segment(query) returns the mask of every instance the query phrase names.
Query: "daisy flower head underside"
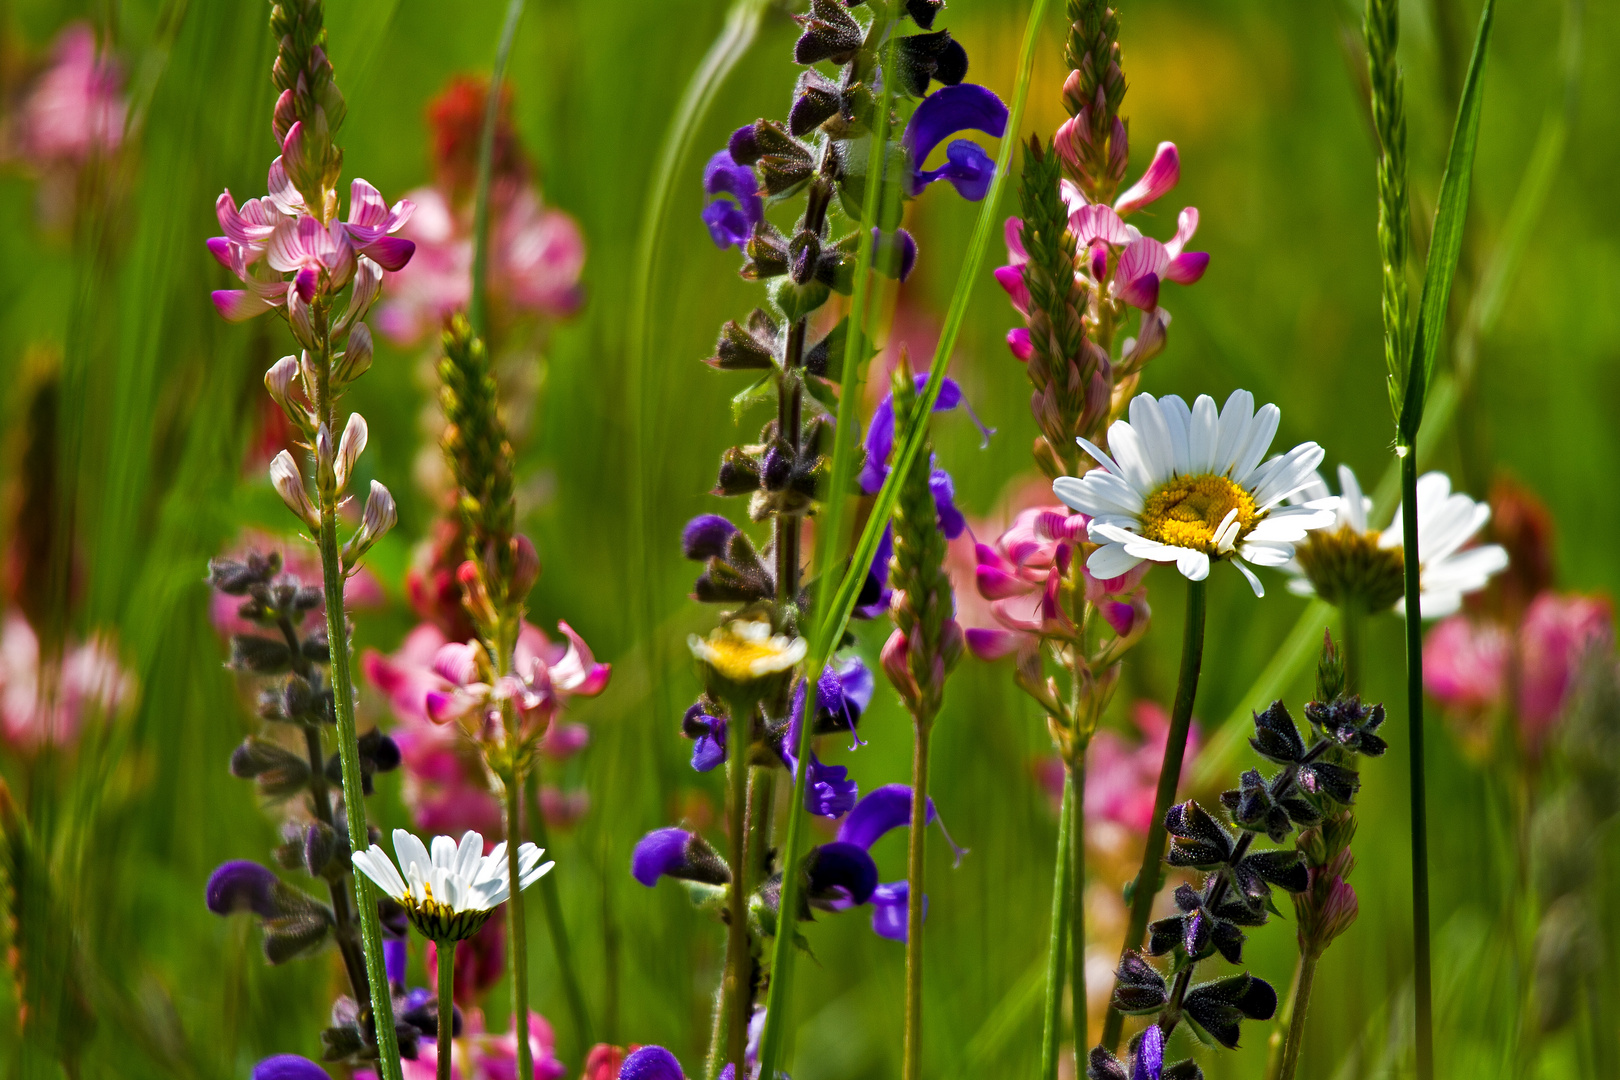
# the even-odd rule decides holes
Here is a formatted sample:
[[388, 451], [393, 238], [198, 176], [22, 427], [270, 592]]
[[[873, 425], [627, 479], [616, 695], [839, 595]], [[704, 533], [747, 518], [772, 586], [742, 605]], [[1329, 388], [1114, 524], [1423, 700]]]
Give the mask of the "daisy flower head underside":
[[694, 634], [689, 636], [689, 646], [694, 656], [726, 683], [744, 685], [778, 676], [794, 667], [806, 655], [808, 643], [803, 638], [774, 634], [769, 623], [761, 620], [738, 619], [729, 622], [715, 630], [706, 638]]
[[1241, 571], [1259, 597], [1265, 589], [1248, 565], [1279, 567], [1289, 562], [1309, 531], [1333, 525], [1337, 500], [1331, 497], [1295, 504], [1285, 502], [1312, 481], [1325, 452], [1315, 442], [1306, 442], [1281, 455], [1265, 459], [1281, 415], [1272, 403], [1255, 410], [1253, 395], [1240, 389], [1218, 410], [1211, 396], [1200, 395], [1190, 408], [1180, 396], [1139, 395], [1130, 403], [1128, 420], [1115, 421], [1108, 431], [1109, 453], [1081, 438], [1080, 445], [1102, 466], [1081, 476], [1055, 479], [1052, 490], [1063, 503], [1091, 518], [1087, 536], [1098, 546], [1086, 563], [1096, 578], [1116, 578], [1144, 562], [1174, 563], [1186, 578], [1196, 581], [1207, 577], [1211, 560], [1228, 560]]
[[[1313, 534], [1297, 551], [1287, 569], [1295, 575], [1289, 589], [1301, 595], [1315, 595], [1334, 604], [1357, 603], [1367, 612], [1404, 611], [1403, 521], [1398, 507], [1389, 526], [1381, 531], [1369, 526], [1371, 500], [1365, 497], [1355, 474], [1345, 465], [1338, 466], [1341, 494], [1333, 529]], [[1451, 489], [1449, 477], [1439, 471], [1421, 475], [1417, 487], [1418, 553], [1421, 616], [1427, 620], [1452, 614], [1461, 607], [1463, 596], [1483, 588], [1491, 576], [1508, 566], [1508, 552], [1498, 544], [1467, 545], [1491, 517], [1489, 507]], [[1316, 503], [1328, 496], [1327, 484], [1317, 475], [1292, 498], [1299, 503]]]
[[[450, 836], [434, 836], [430, 850], [417, 836], [398, 828], [393, 832], [398, 868], [378, 844], [352, 856], [355, 866], [405, 908], [412, 925], [425, 937], [436, 942], [461, 941], [473, 936], [485, 923], [496, 907], [510, 897], [505, 842], [497, 843], [487, 856], [483, 852], [483, 838], [478, 832], [467, 831], [458, 842]], [[539, 862], [545, 851], [525, 842], [518, 850], [519, 890], [527, 887], [551, 870], [553, 862]]]

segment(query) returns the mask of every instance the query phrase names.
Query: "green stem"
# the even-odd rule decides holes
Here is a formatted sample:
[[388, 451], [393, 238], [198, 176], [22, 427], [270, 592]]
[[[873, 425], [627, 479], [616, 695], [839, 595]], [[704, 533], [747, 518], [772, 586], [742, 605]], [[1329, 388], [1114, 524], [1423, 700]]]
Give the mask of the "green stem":
[[[548, 930], [571, 1015], [575, 1025], [576, 1043], [579, 1058], [582, 1062], [592, 1043], [591, 1025], [582, 989], [574, 962], [555, 875], [547, 874], [538, 883], [541, 893]], [[538, 847], [549, 851], [550, 845], [548, 831], [543, 812], [533, 814], [530, 830]]]
[[1069, 807], [1068, 854], [1071, 878], [1068, 941], [1070, 965], [1070, 981], [1073, 1017], [1076, 1076], [1084, 1076], [1089, 1032], [1085, 969], [1085, 946], [1086, 938], [1084, 901], [1085, 879], [1084, 800], [1085, 784], [1085, 749], [1079, 749], [1067, 769], [1067, 781], [1072, 791]]
[[1301, 956], [1295, 993], [1281, 1068], [1278, 1080], [1293, 1080], [1297, 1068], [1303, 1042], [1308, 1006], [1318, 959], [1316, 954], [1308, 952]]
[[489, 195], [492, 179], [493, 153], [499, 113], [500, 93], [507, 61], [524, 6], [524, 0], [510, 0], [498, 44], [487, 95], [479, 148], [474, 218], [474, 255], [468, 316], [476, 334], [488, 341], [489, 333], [486, 292], [489, 222]]
[[1264, 1074], [1265, 1080], [1278, 1080], [1282, 1064], [1287, 1035], [1292, 1025], [1292, 1017], [1298, 1005], [1305, 961], [1305, 955], [1302, 951], [1297, 961], [1292, 981], [1281, 1011], [1277, 1015], [1268, 1042], [1268, 1052], [1266, 1068]]
[[[1152, 820], [1141, 867], [1134, 884], [1124, 951], [1139, 949], [1142, 945], [1153, 901], [1163, 880], [1162, 861], [1166, 844], [1165, 815], [1174, 798], [1179, 781], [1201, 666], [1206, 606], [1206, 582], [1189, 580], [1181, 666], [1168, 736], [1156, 792]], [[1110, 1002], [1101, 1043], [1111, 1051], [1117, 1050], [1123, 1026], [1123, 1016]]]
[[1413, 895], [1414, 981], [1416, 1004], [1417, 1074], [1420, 1080], [1433, 1080], [1432, 990], [1423, 714], [1422, 638], [1419, 594], [1418, 525], [1416, 502], [1417, 459], [1410, 446], [1399, 447], [1402, 469], [1403, 519], [1403, 557], [1405, 565], [1405, 640], [1407, 659], [1407, 694], [1410, 748], [1410, 817]]
[[1055, 1080], [1059, 1070], [1058, 1051], [1061, 1029], [1061, 1011], [1065, 974], [1064, 962], [1067, 939], [1069, 900], [1072, 883], [1070, 875], [1070, 861], [1067, 855], [1072, 803], [1074, 794], [1070, 778], [1066, 772], [1059, 818], [1056, 866], [1050, 925], [1040, 1075], [1041, 1080]]
[[730, 748], [729, 776], [729, 859], [732, 872], [728, 912], [729, 929], [725, 981], [728, 1023], [726, 1061], [735, 1065], [738, 1077], [744, 1074], [749, 1002], [748, 986], [749, 964], [747, 905], [748, 860], [747, 813], [748, 772], [747, 753], [754, 705], [751, 701], [746, 708], [732, 706], [727, 742]]
[[906, 1002], [902, 1080], [921, 1080], [921, 1053], [923, 943], [925, 864], [929, 745], [932, 717], [914, 717], [914, 746], [912, 776], [912, 793], [907, 882]]
[[726, 988], [725, 977], [724, 973], [715, 991], [709, 1048], [705, 1061], [704, 1080], [716, 1080], [723, 1068], [725, 1053], [725, 1042], [727, 1029]]
[[438, 942], [437, 976], [438, 990], [437, 1004], [438, 1008], [436, 1080], [450, 1080], [452, 1073], [452, 1042], [454, 1006], [453, 997], [454, 964], [457, 941]]
[[[331, 679], [341, 767], [342, 787], [351, 851], [364, 851], [369, 845], [360, 762], [343, 588], [343, 576], [337, 535], [336, 494], [317, 485], [320, 508], [319, 540], [331, 666]], [[402, 1080], [399, 1050], [386, 971], [376, 896], [368, 877], [354, 873], [355, 899], [360, 929], [382, 1080]], [[329, 383], [331, 360], [329, 340], [317, 366], [317, 410], [320, 422], [332, 431], [333, 405]]]
[[519, 1080], [534, 1080], [532, 1050], [529, 1043], [528, 974], [525, 911], [520, 890], [519, 856], [522, 834], [522, 812], [524, 773], [521, 763], [514, 761], [503, 781], [505, 797], [503, 819], [507, 844], [507, 872], [509, 891], [507, 915], [509, 967], [512, 981], [512, 1031], [516, 1039]]

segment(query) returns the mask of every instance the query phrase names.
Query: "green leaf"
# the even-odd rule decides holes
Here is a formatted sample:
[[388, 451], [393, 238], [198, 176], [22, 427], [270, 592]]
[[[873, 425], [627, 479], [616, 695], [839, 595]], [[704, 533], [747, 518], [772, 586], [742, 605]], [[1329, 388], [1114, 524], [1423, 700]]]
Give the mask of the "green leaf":
[[769, 402], [774, 402], [774, 387], [775, 373], [765, 375], [745, 389], [734, 396], [731, 400], [732, 413], [734, 422], [739, 422], [746, 413], [755, 406]]
[[1402, 445], [1411, 445], [1421, 424], [1425, 396], [1432, 376], [1452, 285], [1459, 261], [1484, 92], [1483, 75], [1485, 55], [1493, 20], [1495, 0], [1485, 1], [1456, 117], [1433, 229], [1398, 429]]

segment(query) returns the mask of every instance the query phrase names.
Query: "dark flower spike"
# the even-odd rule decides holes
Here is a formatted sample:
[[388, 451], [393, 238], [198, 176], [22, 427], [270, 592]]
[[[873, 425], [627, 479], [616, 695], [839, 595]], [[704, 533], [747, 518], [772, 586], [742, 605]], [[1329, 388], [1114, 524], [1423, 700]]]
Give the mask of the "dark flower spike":
[[1323, 761], [1317, 761], [1307, 765], [1301, 766], [1298, 771], [1297, 781], [1301, 789], [1312, 795], [1324, 796], [1340, 804], [1347, 805], [1352, 803], [1360, 785], [1360, 776], [1355, 770]]
[[922, 165], [937, 146], [950, 135], [967, 130], [978, 130], [998, 139], [1004, 135], [1008, 114], [1005, 104], [991, 91], [974, 83], [944, 87], [923, 99], [907, 124], [901, 143], [909, 164], [907, 194], [916, 196], [929, 184], [941, 179], [948, 180], [964, 198], [977, 202], [986, 195], [994, 170], [994, 162], [978, 145], [968, 140], [955, 140], [947, 148], [947, 164], [933, 170], [923, 170]]
[[1312, 702], [1305, 706], [1306, 719], [1323, 731], [1325, 736], [1346, 749], [1371, 757], [1381, 756], [1387, 748], [1386, 740], [1374, 733], [1385, 721], [1385, 710], [1382, 704], [1364, 706], [1358, 697], [1337, 698], [1330, 703]]
[[878, 886], [878, 871], [866, 849], [859, 845], [841, 840], [817, 846], [807, 861], [808, 894], [811, 899], [840, 906], [863, 904], [869, 900]]
[[952, 39], [949, 31], [941, 31], [903, 37], [897, 43], [897, 77], [902, 87], [911, 95], [919, 97], [925, 94], [931, 79], [949, 87], [960, 84], [967, 74], [969, 58], [961, 45]]
[[1087, 1080], [1131, 1080], [1127, 1073], [1124, 1065], [1112, 1052], [1101, 1046], [1096, 1046], [1090, 1051], [1086, 1073]]
[[1210, 870], [1227, 863], [1231, 856], [1234, 844], [1233, 838], [1221, 824], [1193, 800], [1172, 806], [1166, 813], [1165, 826], [1172, 839], [1170, 850], [1166, 858], [1169, 865]]
[[268, 868], [249, 860], [232, 860], [221, 865], [211, 875], [206, 887], [206, 905], [211, 912], [221, 915], [250, 911], [264, 919], [276, 918], [283, 913], [274, 895], [280, 880]]
[[[909, 885], [905, 880], [879, 885], [870, 898], [873, 906], [872, 929], [879, 936], [891, 940], [902, 942], [908, 941]], [[924, 920], [927, 913], [928, 901], [925, 895], [922, 900]]]
[[1252, 769], [1242, 773], [1239, 789], [1223, 792], [1220, 798], [1234, 823], [1247, 831], [1264, 832], [1275, 842], [1281, 843], [1292, 830], [1291, 818], [1285, 807], [1273, 799], [1270, 786], [1258, 771]]
[[728, 321], [722, 328], [716, 347], [716, 354], [703, 362], [718, 370], [771, 370], [776, 366], [780, 340], [780, 330], [765, 312], [757, 308], [750, 314], [746, 328], [734, 321]]
[[659, 877], [666, 876], [716, 886], [728, 885], [732, 879], [729, 867], [703, 838], [686, 830], [671, 827], [652, 831], [639, 842], [633, 852], [631, 871], [636, 880], [649, 888], [655, 885]]
[[684, 1074], [678, 1061], [671, 1052], [660, 1046], [649, 1045], [638, 1048], [625, 1058], [617, 1075], [617, 1080], [684, 1080]]
[[764, 218], [763, 202], [758, 193], [759, 183], [752, 168], [738, 163], [727, 148], [714, 154], [704, 170], [704, 191], [711, 196], [731, 195], [735, 202], [720, 198], [713, 199], [703, 210], [702, 217], [716, 246], [722, 248], [744, 245]]
[[807, 69], [800, 76], [795, 88], [795, 99], [789, 115], [789, 133], [796, 137], [805, 135], [813, 131], [827, 120], [840, 113], [842, 106], [842, 96], [837, 84], [814, 69]]
[[1145, 1014], [1157, 1011], [1169, 1000], [1167, 984], [1161, 974], [1136, 951], [1128, 951], [1122, 958], [1115, 975], [1114, 1006], [1127, 1015]]
[[329, 1080], [329, 1075], [325, 1069], [303, 1057], [291, 1054], [280, 1054], [260, 1061], [255, 1067], [251, 1075], [251, 1080]]
[[1217, 1042], [1229, 1049], [1235, 1049], [1238, 1045], [1242, 1019], [1269, 1020], [1274, 1015], [1277, 1003], [1276, 992], [1268, 983], [1247, 973], [1243, 973], [1196, 986], [1188, 991], [1183, 1004], [1184, 1011], [1190, 1020]]
[[[913, 793], [909, 786], [901, 784], [889, 784], [876, 789], [860, 800], [841, 825], [838, 839], [868, 849], [880, 838], [892, 829], [910, 824]], [[955, 853], [957, 865], [968, 850], [956, 845], [938, 817], [933, 800], [929, 798], [926, 803], [925, 824], [939, 823], [942, 832]]]
[[1253, 714], [1256, 734], [1250, 741], [1251, 746], [1263, 757], [1279, 764], [1289, 765], [1298, 763], [1304, 757], [1306, 749], [1297, 727], [1287, 708], [1281, 700], [1276, 700], [1265, 712]]
[[1249, 854], [1237, 864], [1234, 874], [1235, 883], [1242, 894], [1255, 898], [1269, 895], [1269, 885], [1275, 885], [1293, 893], [1303, 892], [1309, 886], [1308, 873], [1300, 852], [1293, 849], [1277, 849]]
[[860, 26], [836, 0], [812, 0], [810, 15], [793, 17], [804, 29], [794, 48], [794, 59], [797, 64], [808, 65], [828, 60], [841, 65], [848, 62], [860, 48], [862, 37]]

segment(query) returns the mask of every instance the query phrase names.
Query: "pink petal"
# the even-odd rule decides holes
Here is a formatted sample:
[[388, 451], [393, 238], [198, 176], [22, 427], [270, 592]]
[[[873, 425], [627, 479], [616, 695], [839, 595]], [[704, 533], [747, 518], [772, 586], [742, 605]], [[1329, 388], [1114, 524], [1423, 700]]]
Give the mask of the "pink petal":
[[1153, 202], [1171, 190], [1179, 180], [1180, 170], [1179, 154], [1174, 144], [1169, 142], [1161, 142], [1148, 168], [1138, 182], [1118, 197], [1114, 205], [1114, 211], [1123, 216]]
[[1102, 204], [1087, 204], [1070, 212], [1070, 227], [1075, 237], [1077, 246], [1085, 246], [1099, 240], [1111, 246], [1124, 246], [1131, 241], [1131, 233], [1114, 209]]
[[1008, 331], [1006, 338], [1008, 346], [1015, 358], [1022, 362], [1027, 362], [1033, 354], [1033, 345], [1030, 331], [1026, 328], [1015, 328]]
[[404, 268], [414, 254], [416, 246], [412, 240], [385, 236], [364, 245], [360, 248], [361, 253], [374, 260], [386, 270], [396, 272]]
[[1023, 221], [1015, 217], [1009, 217], [1006, 221], [1004, 227], [1004, 238], [1009, 254], [1009, 261], [1014, 265], [1021, 265], [1028, 261], [1028, 256], [1022, 240]]
[[263, 313], [275, 305], [268, 303], [251, 291], [243, 290], [214, 290], [210, 296], [220, 315], [232, 322], [241, 322]]
[[1178, 217], [1178, 229], [1172, 240], [1168, 242], [1167, 247], [1172, 257], [1181, 253], [1185, 246], [1191, 239], [1196, 232], [1199, 222], [1199, 213], [1196, 207], [1187, 207], [1182, 210]]
[[209, 252], [228, 270], [234, 269], [233, 258], [231, 252], [231, 242], [225, 237], [211, 237], [206, 242]]
[[1130, 306], [1145, 310], [1156, 308], [1160, 282], [1158, 276], [1150, 273], [1116, 286], [1116, 297]]
[[995, 279], [1007, 292], [1015, 309], [1027, 316], [1029, 308], [1030, 297], [1024, 279], [1022, 269], [1018, 266], [1008, 265], [996, 268], [994, 272]]
[[351, 183], [351, 189], [348, 224], [376, 228], [381, 228], [388, 220], [388, 211], [386, 203], [377, 189], [364, 179], [356, 178]]
[[982, 563], [976, 567], [975, 574], [976, 587], [981, 596], [990, 600], [998, 600], [1026, 594], [1033, 591], [1029, 585], [1016, 577], [988, 564]]
[[986, 661], [994, 661], [1013, 654], [1029, 639], [1029, 635], [1012, 630], [1002, 629], [969, 628], [965, 632], [967, 648], [978, 659]]
[[1175, 256], [1170, 260], [1165, 273], [1166, 279], [1181, 284], [1191, 284], [1199, 280], [1207, 269], [1211, 257], [1205, 252], [1189, 252]]
[[477, 668], [476, 659], [479, 651], [470, 643], [451, 642], [441, 646], [433, 657], [431, 668], [437, 675], [458, 686], [467, 686], [477, 679]]

